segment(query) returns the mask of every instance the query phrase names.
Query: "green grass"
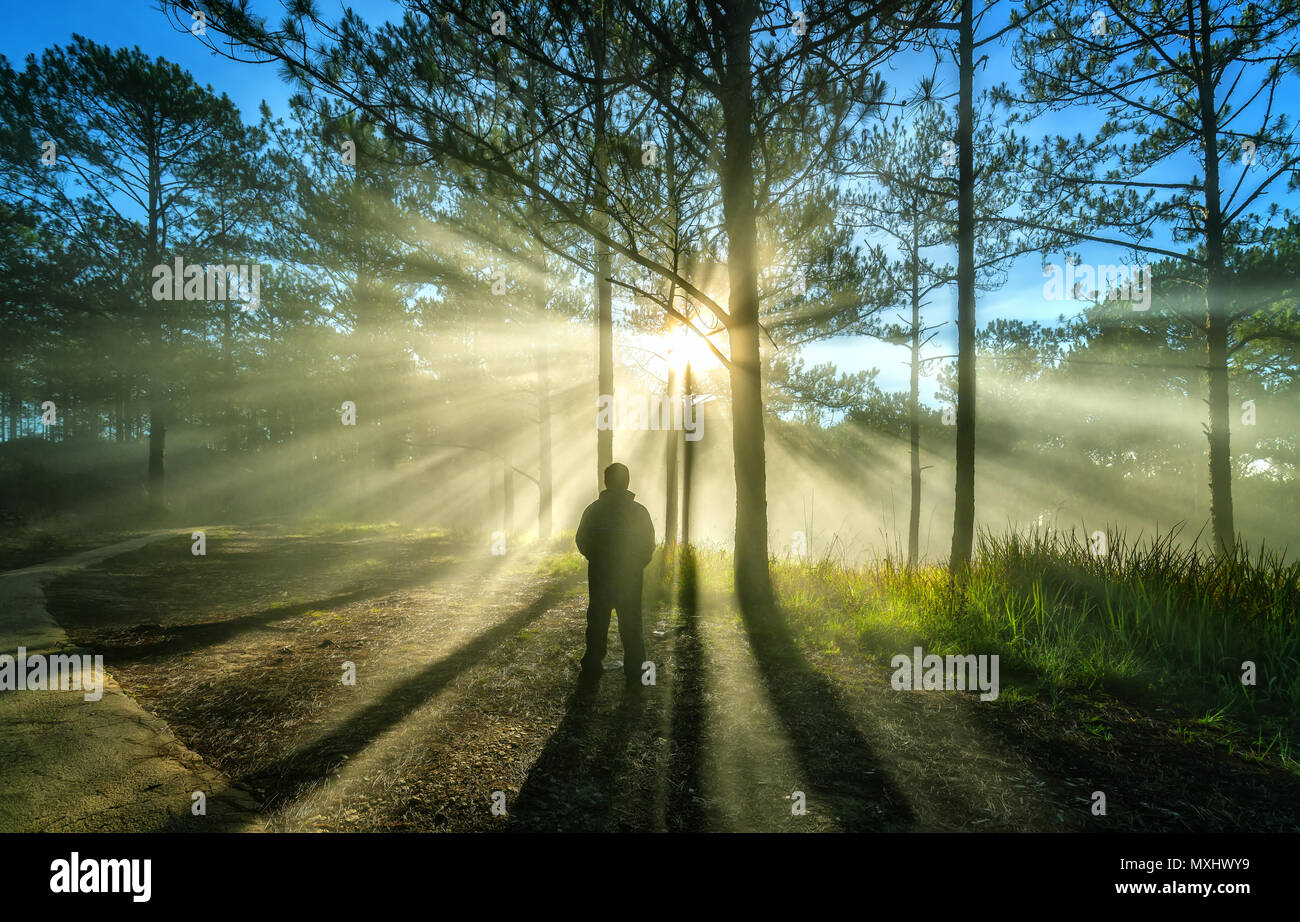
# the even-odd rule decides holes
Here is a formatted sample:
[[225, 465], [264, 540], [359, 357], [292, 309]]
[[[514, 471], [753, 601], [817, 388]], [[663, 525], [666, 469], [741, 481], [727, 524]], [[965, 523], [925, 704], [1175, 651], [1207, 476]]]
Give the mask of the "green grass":
[[[1120, 535], [1108, 535], [1108, 553], [1097, 555], [1074, 534], [1035, 532], [1002, 536], [982, 535], [967, 583], [956, 587], [943, 567], [929, 566], [910, 570], [889, 559], [857, 570], [830, 564], [774, 563], [774, 576], [784, 608], [810, 647], [844, 646], [898, 652], [918, 643], [934, 653], [999, 653], [1007, 692], [1012, 696], [1103, 688], [1121, 697], [1160, 701], [1192, 714], [1209, 715], [1197, 726], [1235, 733], [1242, 750], [1278, 753], [1286, 763], [1293, 756], [1290, 743], [1300, 732], [1300, 566], [1267, 549], [1217, 556], [1178, 545], [1173, 534], [1130, 544]], [[1244, 661], [1255, 663], [1256, 685], [1242, 685]], [[1107, 732], [1099, 723], [1091, 732]]]
[[418, 528], [393, 521], [383, 522], [343, 522], [332, 520], [308, 520], [297, 524], [287, 538], [325, 538], [338, 539], [382, 537], [389, 537], [405, 539], [446, 537], [451, 534], [448, 530], [435, 528]]

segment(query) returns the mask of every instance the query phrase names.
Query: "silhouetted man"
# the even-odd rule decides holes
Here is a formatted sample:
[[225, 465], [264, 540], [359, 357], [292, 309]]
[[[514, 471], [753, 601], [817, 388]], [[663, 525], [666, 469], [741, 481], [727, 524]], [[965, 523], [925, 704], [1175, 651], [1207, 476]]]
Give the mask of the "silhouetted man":
[[628, 491], [630, 476], [627, 466], [616, 462], [604, 470], [605, 491], [584, 512], [576, 534], [576, 546], [589, 563], [588, 572], [590, 603], [587, 616], [586, 651], [582, 661], [582, 676], [587, 680], [599, 677], [606, 649], [611, 609], [617, 610], [619, 631], [624, 650], [624, 674], [630, 685], [638, 682], [645, 657], [641, 600], [644, 568], [652, 557], [655, 539], [651, 518], [645, 507], [634, 501], [634, 494]]

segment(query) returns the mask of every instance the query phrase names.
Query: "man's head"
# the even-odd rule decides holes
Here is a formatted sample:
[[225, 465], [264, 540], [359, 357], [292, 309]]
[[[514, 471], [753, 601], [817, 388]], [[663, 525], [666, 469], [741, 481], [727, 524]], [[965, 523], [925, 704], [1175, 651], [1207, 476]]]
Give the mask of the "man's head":
[[630, 474], [628, 468], [622, 463], [614, 462], [604, 470], [604, 482], [607, 489], [618, 491], [627, 489], [630, 482]]

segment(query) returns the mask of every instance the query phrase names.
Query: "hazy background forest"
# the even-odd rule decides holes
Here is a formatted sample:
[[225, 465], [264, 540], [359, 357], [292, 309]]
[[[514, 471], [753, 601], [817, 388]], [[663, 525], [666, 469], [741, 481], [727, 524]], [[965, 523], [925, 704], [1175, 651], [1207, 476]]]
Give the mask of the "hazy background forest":
[[[698, 336], [680, 333], [688, 319], [726, 352], [727, 331], [678, 284], [690, 279], [725, 303], [727, 243], [712, 151], [695, 145], [722, 130], [722, 113], [669, 68], [639, 82], [612, 75], [604, 97], [542, 65], [543, 53], [588, 56], [577, 11], [536, 7], [554, 34], [495, 35], [491, 10], [415, 3], [407, 19], [370, 35], [339, 26], [338, 67], [405, 73], [422, 54], [453, 78], [424, 92], [349, 78], [343, 94], [306, 74], [286, 113], [245, 112], [168, 61], [82, 39], [3, 66], [4, 213], [0, 487], [10, 521], [218, 523], [293, 518], [384, 520], [527, 537], [571, 528], [597, 486], [598, 335], [604, 312], [617, 394], [667, 395], [691, 359], [694, 393], [726, 397], [728, 375]], [[849, 562], [908, 551], [911, 413], [916, 412], [919, 556], [944, 561], [952, 535], [957, 394], [952, 350], [957, 160], [943, 147], [955, 128], [944, 97], [956, 89], [956, 66], [898, 26], [906, 41], [870, 49], [871, 69], [840, 85], [810, 64], [796, 75], [819, 92], [772, 102], [773, 142], [763, 150], [758, 239], [770, 550]], [[1091, 235], [1102, 263], [1151, 266], [1150, 305], [1071, 295], [1055, 322], [982, 316], [973, 353], [978, 397], [976, 523], [989, 531], [1038, 527], [1149, 534], [1181, 526], [1179, 540], [1210, 545], [1203, 284], [1186, 263], [1141, 250], [1170, 239], [1200, 254], [1205, 245], [1179, 195], [1125, 203], [1134, 226], [1097, 227], [1104, 211], [1035, 228], [1054, 175], [1084, 168], [1016, 119], [1030, 116], [1028, 79], [976, 100], [979, 151], [1002, 158], [979, 174], [981, 205], [1026, 217], [1025, 227], [980, 222], [980, 300], [998, 288], [1001, 264], [1022, 253], [1059, 266]], [[1300, 322], [1293, 295], [1300, 227], [1279, 207], [1294, 184], [1294, 142], [1283, 104], [1290, 71], [1277, 78], [1279, 99], [1253, 92], [1259, 68], [1234, 45], [1251, 87], [1240, 130], [1261, 139], [1251, 165], [1242, 166], [1231, 134], [1222, 139], [1224, 183], [1267, 187], [1234, 224], [1225, 258], [1232, 338], [1227, 364], [1234, 527], [1247, 543], [1286, 546], [1296, 534], [1297, 346]], [[612, 444], [664, 534], [668, 459], [694, 450], [691, 539], [726, 546], [735, 526], [730, 400], [701, 402], [702, 439], [677, 451], [678, 432], [615, 430]], [[151, 268], [180, 256], [188, 266], [260, 266], [259, 302], [211, 298], [154, 301]], [[931, 395], [882, 387], [876, 366], [846, 370], [805, 356], [820, 340], [865, 335], [897, 347], [888, 358], [907, 365], [913, 328], [922, 342], [915, 361]], [[611, 233], [652, 268], [564, 223], [562, 209], [504, 175], [468, 165], [485, 150], [519, 151], [516, 164], [577, 210], [605, 198]], [[1117, 142], [1150, 132], [1141, 118], [1090, 146], [1092, 187], [1076, 186], [1080, 203], [1108, 195], [1120, 174], [1154, 178], [1173, 155], [1137, 164]], [[614, 69], [653, 52], [635, 45], [633, 13], [606, 24]], [[1259, 7], [1221, 10], [1282, 44], [1289, 38]], [[789, 56], [800, 21], [776, 4], [766, 20], [793, 23], [766, 54]], [[481, 147], [459, 160], [437, 133], [451, 126]], [[178, 42], [201, 42], [189, 9], [174, 8]], [[993, 54], [1066, 52], [1033, 43], [992, 43]], [[419, 111], [443, 121], [417, 141], [407, 120]], [[907, 81], [873, 83], [892, 54]], [[542, 121], [563, 111], [582, 115], [547, 135]], [[1082, 43], [1094, 38], [1095, 23], [1078, 12]], [[524, 4], [509, 14], [516, 25], [535, 19]], [[845, 22], [872, 15], [846, 6]]]

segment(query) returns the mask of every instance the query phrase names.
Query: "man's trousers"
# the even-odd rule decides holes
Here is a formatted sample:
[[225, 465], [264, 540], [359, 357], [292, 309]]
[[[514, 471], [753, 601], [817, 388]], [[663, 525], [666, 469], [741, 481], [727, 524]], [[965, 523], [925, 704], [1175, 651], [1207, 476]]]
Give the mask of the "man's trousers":
[[624, 651], [624, 672], [629, 681], [639, 680], [645, 656], [642, 619], [642, 579], [628, 580], [616, 586], [594, 582], [589, 578], [590, 602], [587, 615], [586, 651], [582, 661], [583, 671], [589, 673], [600, 671], [607, 648], [607, 641], [612, 609], [617, 611], [619, 632]]

